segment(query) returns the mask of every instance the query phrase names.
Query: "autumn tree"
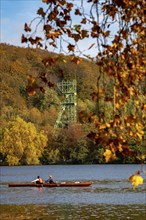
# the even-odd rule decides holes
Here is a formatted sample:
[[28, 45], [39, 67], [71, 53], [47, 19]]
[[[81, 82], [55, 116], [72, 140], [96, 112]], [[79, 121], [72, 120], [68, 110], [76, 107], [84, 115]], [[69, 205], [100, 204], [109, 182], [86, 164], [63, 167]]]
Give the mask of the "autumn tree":
[[[54, 136], [55, 136], [53, 139], [52, 148], [50, 152], [53, 152], [54, 150], [54, 155], [56, 155], [56, 151], [58, 153], [56, 159], [59, 155], [59, 161], [62, 163], [85, 163], [88, 155], [88, 143], [87, 138], [80, 124], [70, 124], [66, 130], [66, 128], [58, 129], [54, 132]], [[50, 144], [49, 143], [48, 149], [50, 148]]]
[[[83, 57], [93, 61], [98, 65], [99, 71], [97, 78], [96, 90], [91, 94], [93, 99], [98, 103], [98, 114], [99, 110], [99, 101], [102, 94], [103, 106], [103, 110], [97, 118], [90, 114], [87, 118], [88, 122], [94, 123], [98, 131], [92, 132], [88, 135], [97, 145], [101, 145], [106, 148], [104, 155], [107, 163], [117, 157], [125, 157], [131, 155], [136, 158], [137, 156], [130, 148], [128, 141], [130, 136], [136, 145], [140, 145], [144, 138], [144, 130], [146, 118], [146, 108], [145, 89], [142, 89], [138, 86], [145, 82], [145, 36], [144, 25], [145, 21], [144, 14], [145, 3], [144, 0], [102, 0], [73, 1], [63, 0], [42, 0], [44, 7], [39, 8], [37, 12], [37, 18], [30, 22], [30, 24], [25, 23], [24, 29], [26, 33], [22, 35], [22, 43], [26, 43], [50, 50], [52, 46], [54, 49], [58, 48], [60, 52], [67, 53], [71, 61], [77, 64], [81, 62]], [[99, 85], [102, 79], [103, 83], [106, 75], [111, 79], [113, 86], [113, 113], [112, 117], [107, 121], [105, 117], [104, 105], [108, 100], [105, 90], [100, 90]], [[129, 112], [129, 116], [124, 114], [124, 109], [131, 98], [133, 105], [139, 110], [134, 112]], [[30, 78], [27, 86], [31, 86], [32, 94], [36, 92], [36, 88], [42, 88], [37, 82], [37, 78]], [[58, 60], [58, 56], [42, 59], [45, 67], [54, 65]], [[94, 57], [89, 54], [95, 53]], [[80, 46], [84, 44], [84, 49]], [[78, 116], [82, 117], [83, 113]], [[46, 82], [49, 82], [46, 77]], [[142, 102], [140, 97], [143, 97]]]
[[35, 128], [34, 124], [25, 122], [22, 118], [18, 117], [17, 116], [16, 120], [8, 122], [5, 128], [2, 133], [1, 152], [0, 152], [3, 156], [5, 159], [7, 164], [10, 165], [17, 165], [24, 164], [22, 165], [38, 164], [40, 163], [39, 159], [47, 143], [47, 139], [43, 131], [37, 132], [36, 128]]

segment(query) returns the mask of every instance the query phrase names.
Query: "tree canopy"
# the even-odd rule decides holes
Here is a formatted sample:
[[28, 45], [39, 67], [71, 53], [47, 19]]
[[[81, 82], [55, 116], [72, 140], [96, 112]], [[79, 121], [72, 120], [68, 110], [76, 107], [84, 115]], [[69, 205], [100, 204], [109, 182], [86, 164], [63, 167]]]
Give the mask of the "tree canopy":
[[0, 152], [6, 157], [6, 161], [8, 165], [17, 165], [21, 164], [26, 165], [35, 164], [39, 164], [40, 162], [39, 160], [44, 149], [44, 148], [47, 144], [47, 137], [45, 136], [43, 131], [37, 132], [35, 127], [32, 123], [28, 123], [19, 117], [17, 117], [14, 121], [10, 121], [5, 128], [3, 132], [3, 139], [1, 143], [1, 148]]

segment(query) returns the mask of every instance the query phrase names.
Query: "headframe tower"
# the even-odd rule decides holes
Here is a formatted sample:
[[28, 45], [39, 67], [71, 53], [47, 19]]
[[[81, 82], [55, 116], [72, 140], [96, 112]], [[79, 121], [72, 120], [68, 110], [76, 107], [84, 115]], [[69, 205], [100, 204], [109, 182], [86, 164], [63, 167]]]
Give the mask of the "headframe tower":
[[77, 90], [77, 85], [76, 80], [71, 81], [67, 80], [68, 81], [63, 80], [62, 82], [57, 83], [57, 88], [58, 86], [59, 91], [63, 97], [63, 99], [61, 103], [61, 108], [57, 119], [55, 124], [55, 128], [62, 127], [67, 127], [68, 125], [68, 124], [77, 122], [76, 102]]

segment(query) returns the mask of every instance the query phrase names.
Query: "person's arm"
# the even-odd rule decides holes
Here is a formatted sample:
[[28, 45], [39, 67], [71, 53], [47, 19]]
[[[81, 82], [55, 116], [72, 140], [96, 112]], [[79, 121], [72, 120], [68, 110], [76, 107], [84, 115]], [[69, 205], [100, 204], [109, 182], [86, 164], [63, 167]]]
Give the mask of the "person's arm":
[[38, 181], [38, 178], [36, 179], [30, 182], [33, 182], [31, 183]]

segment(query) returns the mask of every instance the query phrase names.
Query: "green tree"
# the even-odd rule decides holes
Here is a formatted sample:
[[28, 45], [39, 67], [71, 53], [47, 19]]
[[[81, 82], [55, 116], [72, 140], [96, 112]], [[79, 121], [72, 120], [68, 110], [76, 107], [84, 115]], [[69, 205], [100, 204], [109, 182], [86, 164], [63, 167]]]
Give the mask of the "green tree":
[[77, 140], [77, 143], [71, 148], [70, 157], [71, 162], [77, 164], [75, 163], [80, 164], [86, 163], [88, 156], [89, 151], [88, 150], [87, 139], [85, 138], [81, 138], [83, 139]]

